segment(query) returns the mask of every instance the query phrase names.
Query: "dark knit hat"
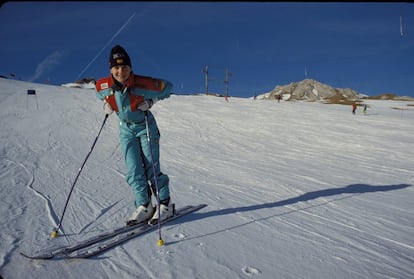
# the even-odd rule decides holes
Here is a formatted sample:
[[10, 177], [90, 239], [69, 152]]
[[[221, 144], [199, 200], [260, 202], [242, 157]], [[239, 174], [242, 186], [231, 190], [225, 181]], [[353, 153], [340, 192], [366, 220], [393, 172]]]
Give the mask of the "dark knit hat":
[[115, 66], [127, 65], [131, 67], [131, 62], [130, 58], [128, 54], [122, 46], [118, 45], [116, 45], [116, 46], [112, 48], [109, 59], [109, 63], [110, 67], [111, 68]]

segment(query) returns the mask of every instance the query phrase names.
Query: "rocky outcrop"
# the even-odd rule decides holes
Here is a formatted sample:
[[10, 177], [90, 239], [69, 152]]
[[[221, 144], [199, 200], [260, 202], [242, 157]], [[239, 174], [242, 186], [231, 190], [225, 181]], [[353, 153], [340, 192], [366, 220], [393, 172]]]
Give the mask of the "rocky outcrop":
[[357, 99], [361, 97], [361, 94], [351, 89], [347, 88], [335, 88], [312, 79], [305, 79], [299, 82], [294, 82], [287, 85], [281, 86], [277, 86], [271, 91], [263, 95], [263, 99], [278, 99], [279, 95], [283, 100], [296, 100], [319, 101], [321, 100], [326, 101], [330, 101], [339, 102], [342, 100], [346, 101], [353, 99]]

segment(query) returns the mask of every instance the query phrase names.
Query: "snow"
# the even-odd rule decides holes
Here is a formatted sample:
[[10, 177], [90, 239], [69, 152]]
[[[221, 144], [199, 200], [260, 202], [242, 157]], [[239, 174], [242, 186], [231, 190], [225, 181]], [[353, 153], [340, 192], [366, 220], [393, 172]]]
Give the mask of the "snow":
[[87, 83], [67, 83], [60, 85], [64, 87], [74, 88], [78, 88], [91, 89], [95, 89], [95, 82], [91, 82]]
[[[59, 221], [71, 186], [96, 137], [104, 119], [102, 104], [91, 90], [44, 85], [0, 79], [1, 129], [0, 214], [0, 274], [4, 279], [23, 278], [292, 278], [414, 278], [414, 111], [409, 102], [365, 100], [370, 107], [365, 115], [360, 107], [353, 116], [350, 106], [324, 104], [313, 102], [285, 102], [232, 98], [227, 102], [222, 98], [210, 96], [173, 96], [157, 103], [152, 110], [158, 122], [161, 134], [161, 168], [170, 178], [172, 199], [178, 207], [190, 204], [208, 203], [207, 208], [161, 227], [165, 246], [157, 247], [158, 234], [154, 232], [133, 239], [92, 259], [76, 260], [30, 260], [21, 256], [20, 252], [31, 254], [51, 246], [67, 245], [121, 225], [134, 209], [132, 193], [124, 178], [125, 168], [118, 137], [117, 115], [110, 115], [76, 184], [63, 221], [63, 230], [58, 238], [51, 238], [50, 234]], [[36, 90], [36, 95], [27, 95], [28, 88]]]

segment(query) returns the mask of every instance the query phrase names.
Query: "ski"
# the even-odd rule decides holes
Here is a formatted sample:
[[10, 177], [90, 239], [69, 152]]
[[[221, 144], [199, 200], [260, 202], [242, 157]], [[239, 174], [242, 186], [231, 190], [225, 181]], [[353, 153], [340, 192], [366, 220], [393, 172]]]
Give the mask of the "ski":
[[[65, 253], [65, 258], [88, 258], [102, 253], [123, 243], [131, 239], [152, 231], [157, 229], [157, 226], [146, 224], [135, 228], [135, 229], [117, 236], [104, 243], [98, 243], [93, 247], [89, 246], [84, 249], [79, 249], [70, 253]], [[195, 206], [189, 206], [176, 210], [176, 213], [171, 217], [161, 222], [161, 224], [164, 224], [201, 209], [207, 206], [207, 204], [200, 204]]]
[[[64, 257], [74, 252], [94, 245], [95, 244], [123, 234], [128, 233], [135, 230], [140, 230], [140, 227], [148, 229], [148, 227], [153, 228], [145, 222], [135, 224], [131, 225], [126, 225], [116, 229], [112, 229], [87, 239], [71, 245], [56, 248], [56, 247], [44, 250], [34, 255], [28, 255], [22, 252], [20, 254], [25, 257], [31, 259], [35, 259], [44, 260], [51, 259], [55, 257], [60, 255]], [[185, 213], [186, 214], [202, 208], [207, 205], [199, 205], [197, 206], [186, 206], [177, 210], [175, 215], [168, 219], [161, 223], [163, 223], [172, 220], [181, 216]]]
[[102, 241], [115, 236], [134, 229], [142, 225], [146, 225], [146, 221], [139, 223], [131, 225], [127, 225], [101, 233], [92, 237], [68, 246], [58, 247], [43, 250], [39, 253], [31, 256], [21, 252], [19, 253], [23, 256], [30, 259], [51, 259], [56, 256], [61, 254], [73, 252], [74, 251], [94, 244], [100, 241]]

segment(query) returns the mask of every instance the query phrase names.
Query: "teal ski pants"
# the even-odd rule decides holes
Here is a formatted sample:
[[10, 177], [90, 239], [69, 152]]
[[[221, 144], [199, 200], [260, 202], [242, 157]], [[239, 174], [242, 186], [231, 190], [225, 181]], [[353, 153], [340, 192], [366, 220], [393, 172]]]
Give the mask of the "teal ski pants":
[[155, 185], [153, 169], [151, 161], [151, 146], [160, 198], [161, 201], [169, 198], [169, 177], [161, 172], [159, 159], [160, 153], [159, 145], [160, 133], [153, 114], [149, 114], [148, 119], [148, 123], [150, 134], [150, 146], [148, 141], [146, 127], [145, 123], [134, 123], [121, 121], [119, 129], [120, 140], [122, 147], [127, 170], [126, 180], [132, 189], [135, 199], [135, 206], [144, 205], [150, 201], [150, 189], [147, 187], [152, 187], [155, 194]]

